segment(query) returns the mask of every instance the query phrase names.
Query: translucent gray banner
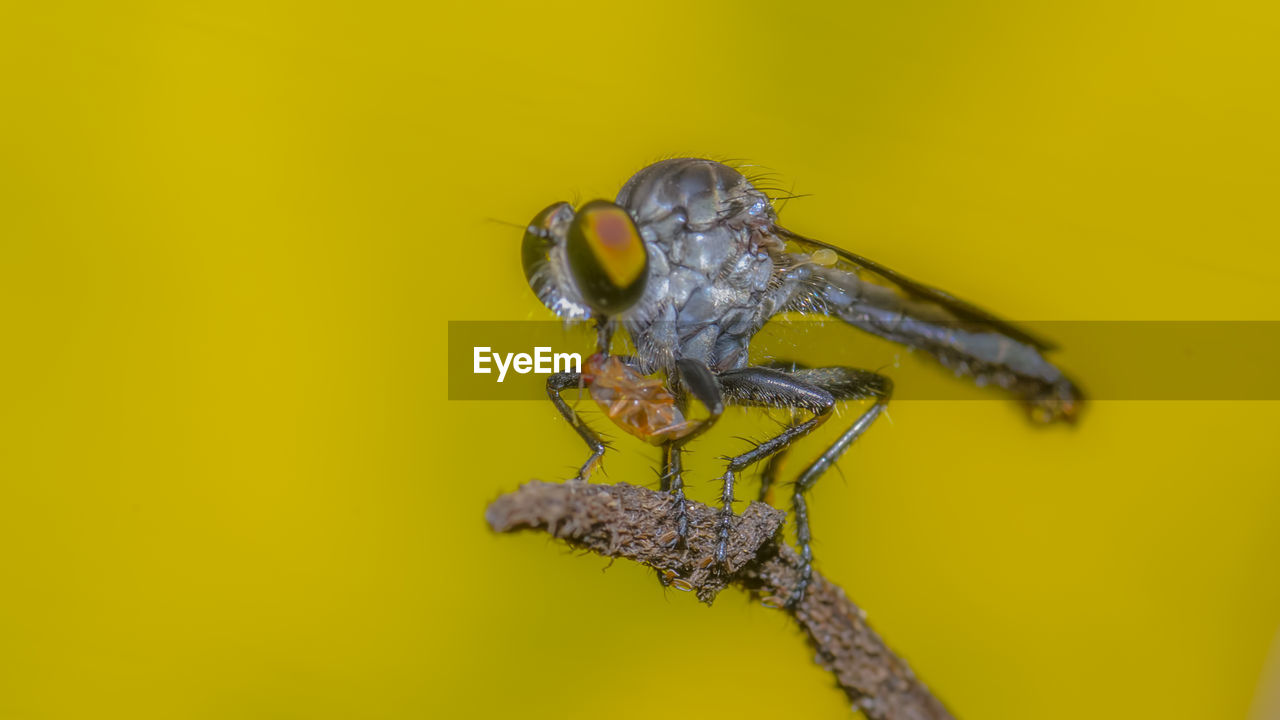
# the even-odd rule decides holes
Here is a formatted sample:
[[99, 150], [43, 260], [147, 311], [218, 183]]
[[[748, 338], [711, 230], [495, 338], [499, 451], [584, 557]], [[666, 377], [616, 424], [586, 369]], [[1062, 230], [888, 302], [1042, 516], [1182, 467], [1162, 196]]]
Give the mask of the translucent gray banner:
[[[1250, 321], [1053, 321], [1017, 323], [1020, 327], [1059, 346], [1046, 356], [1075, 380], [1091, 400], [1280, 400], [1280, 386], [1276, 358], [1280, 356], [1280, 322]], [[448, 344], [449, 400], [545, 400], [546, 374], [573, 361], [563, 356], [577, 353], [583, 362], [593, 352], [594, 330], [584, 323], [569, 327], [557, 321], [492, 322], [450, 321]], [[926, 354], [874, 337], [837, 320], [772, 320], [752, 342], [751, 361], [796, 361], [809, 366], [844, 365], [877, 370], [895, 379], [894, 400], [987, 400], [1004, 398], [1000, 390], [975, 387], [969, 378], [956, 378]], [[615, 351], [622, 351], [627, 339], [624, 332], [615, 342]]]

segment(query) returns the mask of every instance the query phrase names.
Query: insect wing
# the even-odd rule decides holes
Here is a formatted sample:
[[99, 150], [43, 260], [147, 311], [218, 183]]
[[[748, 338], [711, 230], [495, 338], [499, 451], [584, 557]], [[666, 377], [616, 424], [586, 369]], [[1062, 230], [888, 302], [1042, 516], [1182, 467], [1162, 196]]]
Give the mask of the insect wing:
[[1054, 350], [1056, 346], [981, 308], [941, 290], [909, 278], [881, 264], [830, 244], [794, 233], [776, 225], [774, 231], [789, 244], [793, 250], [811, 256], [834, 256], [838, 268], [855, 274], [862, 280], [893, 289], [906, 298], [934, 303], [955, 317], [958, 322], [968, 323], [998, 332], [1043, 351]]

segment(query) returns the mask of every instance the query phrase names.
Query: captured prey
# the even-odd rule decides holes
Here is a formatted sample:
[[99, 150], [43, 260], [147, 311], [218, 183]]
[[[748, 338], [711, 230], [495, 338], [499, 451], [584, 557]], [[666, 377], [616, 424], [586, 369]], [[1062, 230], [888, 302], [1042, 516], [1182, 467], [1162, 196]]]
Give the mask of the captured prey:
[[[654, 163], [632, 176], [613, 201], [593, 200], [577, 208], [559, 202], [538, 213], [525, 232], [522, 251], [525, 274], [538, 299], [563, 319], [594, 322], [598, 331], [597, 353], [583, 373], [556, 373], [548, 379], [548, 396], [593, 452], [575, 479], [586, 481], [606, 448], [600, 438], [560, 396], [565, 389], [586, 387], [620, 427], [663, 447], [662, 488], [672, 493], [679, 528], [684, 529], [682, 450], [717, 421], [727, 404], [788, 409], [794, 417], [781, 431], [745, 452], [726, 459], [721, 496], [722, 519], [717, 556], [723, 562], [738, 473], [766, 459], [760, 496], [763, 500], [790, 445], [830, 419], [838, 402], [869, 401], [869, 406], [793, 482], [791, 500], [804, 573], [787, 602], [793, 607], [805, 594], [812, 563], [807, 495], [816, 482], [883, 411], [893, 391], [892, 380], [877, 372], [845, 366], [806, 367], [802, 357], [763, 366], [748, 362], [751, 341], [771, 318], [785, 311], [830, 316], [885, 339], [922, 350], [955, 373], [1003, 389], [1024, 406], [1034, 422], [1075, 421], [1084, 397], [1076, 385], [1043, 355], [1053, 346], [980, 308], [839, 247], [800, 235], [779, 225], [771, 199], [735, 168], [707, 159], [681, 158]], [[636, 348], [633, 357], [609, 356], [612, 334], [625, 328]], [[700, 420], [689, 420], [692, 401], [703, 407]]]

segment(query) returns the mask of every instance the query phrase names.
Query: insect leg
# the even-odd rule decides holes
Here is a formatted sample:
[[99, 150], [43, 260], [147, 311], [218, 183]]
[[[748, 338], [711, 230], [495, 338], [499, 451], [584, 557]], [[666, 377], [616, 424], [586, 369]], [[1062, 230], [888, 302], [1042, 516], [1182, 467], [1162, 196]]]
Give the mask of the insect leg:
[[772, 456], [767, 460], [761, 475], [761, 483], [757, 499], [761, 502], [769, 503], [770, 490], [775, 483], [784, 459], [790, 448], [784, 448]]
[[[770, 492], [777, 479], [784, 460], [791, 448], [784, 448], [767, 459], [761, 475], [761, 484], [758, 494], [758, 501], [770, 504]], [[791, 372], [806, 366], [794, 361], [773, 360], [765, 362], [760, 366]]]
[[[659, 478], [660, 490], [672, 496], [672, 508], [676, 514], [676, 536], [668, 541], [665, 535], [658, 542], [669, 548], [684, 543], [687, 535], [688, 521], [683, 479], [682, 452], [674, 440], [662, 444], [662, 464]], [[677, 574], [672, 570], [658, 570], [658, 579], [664, 587], [669, 586]]]
[[550, 375], [547, 380], [547, 393], [549, 398], [564, 418], [575, 430], [592, 451], [591, 455], [579, 471], [574, 480], [583, 482], [587, 481], [603, 455], [607, 446], [600, 438], [565, 401], [561, 395], [562, 390], [580, 386], [582, 374], [573, 372], [564, 372]]
[[710, 428], [722, 416], [724, 403], [718, 380], [706, 364], [697, 360], [685, 358], [677, 361], [676, 366], [677, 387], [681, 398], [691, 396], [706, 407], [709, 415], [693, 432], [664, 446], [663, 489], [673, 494], [673, 507], [677, 515], [677, 542], [683, 544], [687, 541], [688, 527], [687, 511], [683, 489], [683, 472], [682, 455], [684, 446]]
[[793, 608], [803, 599], [812, 575], [812, 560], [811, 533], [806, 495], [820, 477], [881, 414], [890, 398], [893, 386], [890, 378], [870, 371], [844, 367], [830, 367], [796, 371], [795, 376], [829, 392], [837, 401], [873, 398], [874, 402], [871, 407], [861, 414], [845, 432], [800, 474], [794, 485], [792, 500], [796, 531], [802, 562], [800, 579], [787, 604]]
[[687, 526], [688, 522], [685, 501], [683, 475], [682, 448], [674, 440], [662, 445], [662, 469], [660, 479], [660, 490], [672, 496], [673, 508], [677, 514], [677, 530], [678, 536], [672, 543], [683, 542], [687, 535]]
[[717, 549], [716, 558], [722, 565], [726, 558], [735, 481], [738, 472], [785, 449], [796, 439], [810, 432], [828, 419], [834, 407], [835, 399], [830, 392], [779, 370], [761, 367], [749, 367], [722, 373], [719, 377], [722, 390], [727, 401], [747, 405], [808, 410], [814, 414], [808, 420], [787, 426], [782, 432], [742, 454], [728, 458], [728, 465], [722, 479], [723, 485], [719, 543]]

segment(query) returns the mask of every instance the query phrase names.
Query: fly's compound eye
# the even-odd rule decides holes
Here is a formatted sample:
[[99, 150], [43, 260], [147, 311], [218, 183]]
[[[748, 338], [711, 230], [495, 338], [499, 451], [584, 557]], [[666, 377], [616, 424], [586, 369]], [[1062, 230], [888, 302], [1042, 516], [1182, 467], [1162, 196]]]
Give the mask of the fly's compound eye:
[[548, 261], [548, 255], [555, 242], [555, 238], [561, 237], [573, 218], [573, 210], [569, 203], [558, 202], [542, 210], [528, 225], [522, 241], [522, 261], [526, 278], [532, 285], [535, 281], [535, 277]]
[[594, 200], [581, 207], [568, 228], [566, 247], [570, 270], [586, 304], [599, 314], [611, 315], [623, 312], [639, 300], [644, 291], [648, 273], [647, 253], [638, 229], [629, 214], [620, 205], [602, 200]]

